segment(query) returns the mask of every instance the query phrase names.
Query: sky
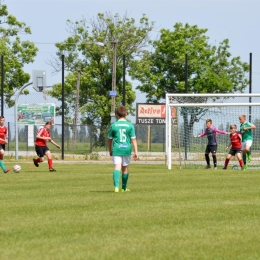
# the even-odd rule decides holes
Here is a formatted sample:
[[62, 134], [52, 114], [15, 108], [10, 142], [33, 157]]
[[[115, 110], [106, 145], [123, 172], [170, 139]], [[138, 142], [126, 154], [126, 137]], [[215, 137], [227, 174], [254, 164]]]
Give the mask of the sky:
[[252, 93], [260, 93], [260, 49], [259, 39], [260, 17], [259, 13], [260, 7], [260, 0], [162, 0], [158, 1], [136, 0], [57, 0], [2, 0], [1, 2], [7, 5], [9, 13], [15, 16], [18, 20], [26, 23], [26, 25], [31, 27], [32, 33], [24, 39], [34, 42], [39, 49], [38, 54], [33, 64], [25, 65], [24, 70], [32, 75], [32, 70], [45, 70], [47, 75], [47, 85], [52, 85], [61, 81], [61, 73], [56, 75], [52, 75], [53, 70], [47, 63], [54, 55], [56, 50], [54, 43], [64, 41], [69, 35], [66, 29], [66, 20], [77, 21], [84, 17], [94, 18], [99, 13], [110, 12], [114, 14], [117, 13], [122, 16], [127, 13], [128, 17], [134, 18], [137, 23], [144, 13], [150, 20], [155, 22], [155, 26], [151, 36], [153, 40], [159, 37], [161, 28], [173, 29], [174, 24], [178, 22], [185, 23], [208, 29], [207, 35], [211, 44], [217, 45], [225, 39], [229, 39], [230, 49], [232, 56], [240, 56], [243, 62], [249, 62], [249, 56], [252, 52]]

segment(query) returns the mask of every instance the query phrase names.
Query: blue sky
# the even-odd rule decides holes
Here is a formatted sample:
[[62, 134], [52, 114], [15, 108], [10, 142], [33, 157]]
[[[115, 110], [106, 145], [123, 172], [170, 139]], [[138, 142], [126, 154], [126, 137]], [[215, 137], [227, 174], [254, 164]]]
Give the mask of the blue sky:
[[155, 22], [155, 28], [152, 34], [152, 39], [158, 37], [161, 28], [172, 29], [176, 22], [188, 23], [199, 27], [208, 29], [208, 35], [212, 44], [217, 44], [227, 38], [229, 39], [231, 48], [230, 50], [233, 56], [240, 56], [243, 61], [249, 62], [249, 53], [252, 53], [253, 59], [252, 90], [256, 93], [260, 92], [260, 54], [259, 39], [260, 17], [259, 13], [260, 7], [260, 0], [183, 0], [179, 1], [173, 0], [148, 1], [144, 0], [95, 0], [91, 1], [87, 0], [47, 0], [43, 1], [39, 0], [2, 0], [1, 2], [7, 5], [10, 13], [17, 17], [18, 20], [26, 23], [32, 30], [32, 35], [25, 37], [37, 45], [39, 52], [34, 63], [25, 66], [25, 71], [31, 74], [33, 70], [46, 70], [47, 74], [47, 83], [50, 85], [61, 81], [61, 75], [51, 75], [52, 69], [46, 62], [55, 54], [55, 42], [63, 41], [68, 35], [66, 28], [66, 19], [74, 21], [80, 20], [83, 16], [92, 18], [96, 16], [98, 12], [107, 12], [118, 13], [123, 16], [126, 13], [137, 21], [141, 18], [142, 14], [146, 14], [150, 20]]

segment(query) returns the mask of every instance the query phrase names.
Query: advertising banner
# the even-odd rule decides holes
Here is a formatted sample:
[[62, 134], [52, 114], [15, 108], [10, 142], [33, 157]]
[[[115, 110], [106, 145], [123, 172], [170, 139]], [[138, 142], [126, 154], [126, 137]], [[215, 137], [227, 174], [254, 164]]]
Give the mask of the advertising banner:
[[[165, 124], [166, 112], [166, 105], [164, 104], [157, 104], [141, 103], [137, 103], [136, 106], [137, 115], [136, 116], [136, 124], [145, 124], [149, 125], [158, 124]], [[177, 124], [177, 121], [176, 108], [172, 108], [172, 124]]]
[[51, 122], [55, 125], [55, 104], [48, 104], [44, 103], [46, 104], [18, 104], [17, 109], [17, 119], [18, 125], [43, 125], [47, 122]]

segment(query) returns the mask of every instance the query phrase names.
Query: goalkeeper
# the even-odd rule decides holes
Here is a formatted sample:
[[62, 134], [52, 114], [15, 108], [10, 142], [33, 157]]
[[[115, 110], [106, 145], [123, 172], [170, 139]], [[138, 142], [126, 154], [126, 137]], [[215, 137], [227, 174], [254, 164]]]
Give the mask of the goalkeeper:
[[212, 121], [211, 119], [207, 119], [206, 122], [206, 127], [205, 131], [201, 134], [194, 137], [200, 137], [207, 136], [208, 140], [208, 143], [205, 152], [205, 159], [207, 164], [205, 168], [206, 169], [207, 169], [211, 168], [209, 154], [210, 153], [212, 154], [213, 162], [215, 171], [217, 168], [217, 159], [216, 155], [218, 142], [217, 141], [217, 136], [216, 138], [217, 133], [222, 134], [228, 134], [230, 133], [221, 130], [213, 126], [212, 125]]

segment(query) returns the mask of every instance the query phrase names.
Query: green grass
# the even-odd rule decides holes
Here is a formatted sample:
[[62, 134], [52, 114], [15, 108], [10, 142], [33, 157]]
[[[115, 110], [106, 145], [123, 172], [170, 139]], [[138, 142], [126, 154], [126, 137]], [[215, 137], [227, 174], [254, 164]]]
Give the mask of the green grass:
[[165, 165], [131, 165], [129, 183], [130, 193], [113, 193], [112, 174], [113, 165], [109, 164], [57, 164], [53, 163], [58, 172], [54, 173], [48, 172], [47, 164], [43, 164], [38, 168], [34, 168], [31, 164], [21, 163], [22, 171], [17, 174], [13, 172], [0, 175], [0, 259], [38, 259], [134, 259], [260, 259], [260, 227], [259, 223], [260, 209], [260, 175], [257, 169], [245, 172], [232, 170], [222, 171], [206, 170], [167, 170]]

